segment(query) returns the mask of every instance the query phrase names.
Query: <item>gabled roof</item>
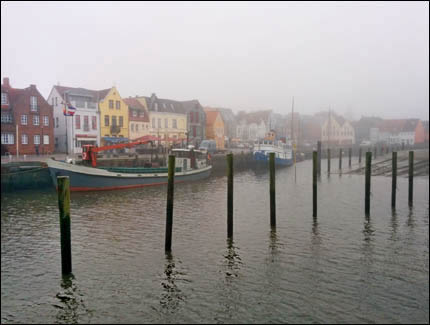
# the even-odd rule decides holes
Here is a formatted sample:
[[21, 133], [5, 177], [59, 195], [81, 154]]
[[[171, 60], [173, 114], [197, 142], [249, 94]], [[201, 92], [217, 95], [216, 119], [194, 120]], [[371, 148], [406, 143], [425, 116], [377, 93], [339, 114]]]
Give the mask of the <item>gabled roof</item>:
[[220, 112], [219, 112], [215, 110], [205, 110], [206, 116], [206, 125], [213, 125], [215, 122], [218, 116], [222, 119]]
[[238, 113], [238, 119], [239, 121], [243, 120], [247, 122], [249, 124], [254, 123], [258, 124], [262, 121], [266, 122], [269, 120], [270, 114], [273, 112], [270, 110], [263, 110], [265, 111], [261, 111], [246, 113], [242, 111]]
[[144, 114], [143, 120], [140, 120], [143, 118], [139, 117], [139, 120], [146, 122], [149, 122], [149, 115], [147, 110], [143, 104], [141, 104], [137, 98], [130, 97], [128, 98], [124, 98], [123, 101], [128, 105], [129, 109], [133, 110], [137, 110], [145, 113]]
[[419, 121], [419, 119], [392, 119], [390, 120], [383, 120], [378, 126], [379, 130], [383, 132], [393, 133], [406, 132], [414, 132], [417, 125]]
[[96, 101], [103, 100], [107, 95], [111, 89], [112, 88], [97, 91], [95, 90], [90, 90], [85, 88], [75, 87], [60, 86], [56, 85], [58, 86], [54, 86], [60, 95], [61, 96], [63, 97], [65, 93], [69, 94], [70, 95], [81, 96], [85, 96], [92, 97], [94, 101]]

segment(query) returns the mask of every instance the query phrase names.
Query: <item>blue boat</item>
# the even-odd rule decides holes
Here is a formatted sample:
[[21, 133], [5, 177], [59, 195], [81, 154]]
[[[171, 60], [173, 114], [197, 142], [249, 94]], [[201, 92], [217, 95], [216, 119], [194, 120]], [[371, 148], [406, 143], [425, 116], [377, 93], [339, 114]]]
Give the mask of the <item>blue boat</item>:
[[[97, 168], [86, 166], [51, 159], [47, 161], [52, 180], [57, 189], [57, 176], [70, 176], [70, 191], [91, 191], [110, 190], [141, 187], [155, 185], [167, 184], [168, 174], [167, 168], [133, 168], [119, 167]], [[209, 177], [211, 172], [212, 166], [208, 164], [207, 155], [199, 150], [181, 149], [173, 149], [172, 152], [176, 157], [175, 183], [200, 180]]]
[[253, 153], [253, 157], [255, 161], [259, 162], [268, 163], [269, 159], [269, 153], [275, 152], [275, 165], [282, 166], [289, 166], [293, 164], [293, 152], [292, 147], [290, 141], [286, 143], [279, 141], [275, 141], [275, 136], [273, 132], [269, 132], [267, 136], [264, 139], [258, 140], [254, 143]]

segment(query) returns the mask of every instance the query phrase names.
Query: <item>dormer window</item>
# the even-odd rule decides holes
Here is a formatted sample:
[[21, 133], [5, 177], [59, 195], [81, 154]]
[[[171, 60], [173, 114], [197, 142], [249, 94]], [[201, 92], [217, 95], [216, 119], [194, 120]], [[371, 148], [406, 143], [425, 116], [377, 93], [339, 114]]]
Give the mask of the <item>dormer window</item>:
[[156, 111], [158, 111], [158, 103], [154, 103], [155, 112]]
[[1, 105], [8, 105], [8, 100], [7, 93], [2, 92], [1, 95]]

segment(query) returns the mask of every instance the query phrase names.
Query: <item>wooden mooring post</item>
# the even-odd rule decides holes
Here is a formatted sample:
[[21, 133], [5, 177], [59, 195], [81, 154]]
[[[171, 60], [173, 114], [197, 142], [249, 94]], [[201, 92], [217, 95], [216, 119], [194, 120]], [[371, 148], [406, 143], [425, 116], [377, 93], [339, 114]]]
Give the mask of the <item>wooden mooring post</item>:
[[173, 216], [174, 194], [174, 185], [175, 163], [175, 155], [169, 155], [168, 160], [168, 189], [167, 196], [166, 219], [165, 243], [165, 252], [171, 252], [172, 242], [172, 234]]
[[413, 181], [414, 163], [414, 151], [409, 151], [409, 184], [408, 199], [408, 203], [409, 207], [412, 207], [413, 205]]
[[351, 168], [351, 162], [352, 152], [352, 148], [350, 147], [348, 151], [349, 157], [349, 168]]
[[270, 218], [271, 228], [275, 228], [276, 226], [276, 208], [275, 187], [275, 153], [273, 152], [269, 154], [269, 158], [270, 178]]
[[317, 218], [317, 163], [318, 165], [317, 157], [318, 153], [315, 151], [313, 151], [313, 181], [312, 185], [313, 189], [313, 218]]
[[371, 178], [371, 167], [372, 153], [370, 152], [366, 152], [366, 157], [365, 176], [365, 214], [369, 216], [370, 210], [370, 198]]
[[321, 151], [321, 141], [319, 141], [317, 142], [318, 158], [318, 162], [317, 171], [319, 178], [321, 175], [321, 156], [322, 152]]
[[328, 148], [327, 151], [327, 158], [328, 166], [327, 164], [328, 172], [328, 176], [330, 173], [330, 169], [331, 165], [330, 167], [331, 161], [331, 155], [330, 148]]
[[57, 176], [58, 196], [59, 212], [60, 230], [61, 250], [61, 254], [62, 274], [65, 275], [72, 273], [72, 265], [71, 242], [71, 233], [70, 226], [71, 228], [70, 211], [70, 181], [68, 176]]
[[340, 149], [339, 152], [339, 170], [343, 169], [342, 168], [342, 149]]
[[397, 152], [392, 152], [392, 188], [391, 207], [394, 208], [395, 208], [396, 204], [396, 196], [397, 178]]
[[226, 155], [227, 161], [227, 179], [228, 177], [227, 185], [228, 189], [227, 194], [227, 237], [229, 238], [233, 238], [233, 154], [231, 153]]
[[362, 149], [360, 146], [359, 151], [359, 164], [361, 164], [362, 156]]
[[377, 148], [375, 145], [374, 150], [374, 159], [378, 158], [377, 157]]

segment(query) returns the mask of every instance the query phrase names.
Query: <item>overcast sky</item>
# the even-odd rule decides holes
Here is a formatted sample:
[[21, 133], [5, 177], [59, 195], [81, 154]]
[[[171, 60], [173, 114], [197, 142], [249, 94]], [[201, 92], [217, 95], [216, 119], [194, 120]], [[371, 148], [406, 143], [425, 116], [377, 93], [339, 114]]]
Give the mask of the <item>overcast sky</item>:
[[242, 110], [272, 109], [279, 113], [291, 112], [291, 100], [295, 97], [295, 110], [305, 114], [311, 114], [329, 107], [349, 118], [359, 119], [362, 115], [390, 118], [414, 117], [429, 120], [429, 2], [415, 2], [343, 3], [339, 2], [235, 3], [180, 3], [96, 2], [92, 3], [44, 2], [6, 2], [1, 3], [1, 77], [9, 77], [12, 87], [23, 88], [35, 83], [46, 99], [54, 84], [93, 89], [104, 89], [115, 85], [123, 97], [156, 93], [158, 97], [179, 100], [198, 99], [202, 105], [232, 108], [235, 112]]

